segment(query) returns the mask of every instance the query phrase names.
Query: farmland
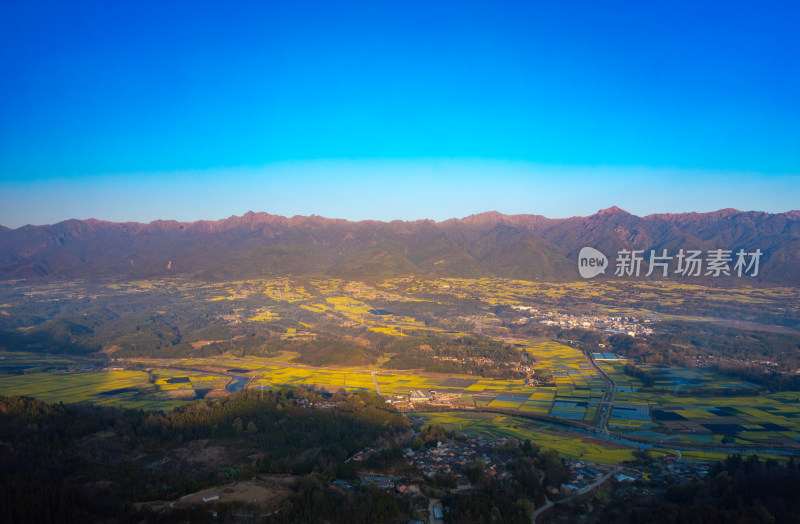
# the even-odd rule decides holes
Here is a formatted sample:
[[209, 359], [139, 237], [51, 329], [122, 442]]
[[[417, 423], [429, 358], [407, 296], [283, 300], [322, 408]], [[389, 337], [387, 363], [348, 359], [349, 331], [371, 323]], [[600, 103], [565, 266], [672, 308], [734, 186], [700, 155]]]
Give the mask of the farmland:
[[[0, 394], [25, 394], [49, 401], [77, 402], [86, 401], [101, 405], [114, 404], [151, 409], [171, 409], [189, 399], [223, 389], [232, 372], [250, 379], [247, 387], [259, 389], [301, 385], [329, 392], [375, 390], [370, 368], [314, 368], [266, 358], [229, 356], [220, 358], [164, 360], [132, 359], [134, 363], [149, 371], [43, 371], [6, 377], [0, 386]], [[609, 426], [615, 432], [660, 440], [666, 443], [792, 445], [800, 434], [797, 419], [799, 396], [793, 393], [779, 393], [754, 397], [689, 397], [666, 393], [635, 392], [637, 381], [623, 381], [620, 362], [602, 363], [622, 387], [617, 394]], [[406, 395], [415, 390], [435, 390], [442, 393], [457, 393], [477, 407], [496, 408], [586, 422], [593, 415], [602, 392], [602, 380], [585, 367], [583, 355], [572, 348], [549, 343], [538, 343], [526, 348], [543, 364], [563, 371], [554, 375], [555, 386], [526, 386], [519, 381], [478, 379], [474, 377], [425, 374], [375, 372], [375, 379], [383, 395]]]
[[546, 449], [552, 449], [569, 458], [616, 464], [633, 458], [632, 449], [586, 438], [579, 435], [517, 417], [501, 416], [489, 413], [450, 412], [446, 413], [420, 413], [426, 424], [444, 425], [468, 434], [479, 436], [492, 440], [502, 437], [513, 437], [520, 441], [528, 439]]
[[[756, 322], [785, 321], [798, 312], [793, 288], [720, 288], [665, 282], [583, 282], [551, 283], [493, 278], [394, 278], [370, 283], [326, 277], [280, 278], [206, 282], [171, 279], [89, 284], [78, 282], [39, 285], [5, 284], [0, 289], [3, 314], [0, 318], [0, 366], [6, 373], [0, 382], [0, 394], [24, 394], [51, 401], [115, 404], [168, 411], [193, 399], [228, 395], [227, 386], [234, 381], [253, 390], [303, 386], [329, 393], [377, 390], [392, 401], [411, 393], [435, 391], [440, 404], [546, 417], [596, 427], [607, 385], [585, 354], [598, 352], [616, 358], [597, 362], [617, 386], [608, 422], [609, 431], [662, 443], [722, 445], [797, 446], [800, 439], [800, 396], [792, 390], [772, 391], [752, 382], [719, 373], [696, 358], [667, 359], [684, 351], [728, 351], [729, 346], [744, 355], [741, 332], [724, 323], [729, 312], [748, 310]], [[698, 342], [671, 334], [661, 342], [610, 334], [535, 324], [520, 312], [533, 307], [540, 311], [577, 313], [582, 319], [597, 315], [637, 316], [674, 331], [699, 329]], [[769, 355], [787, 354], [796, 342], [791, 334], [744, 332], [758, 352]], [[515, 419], [513, 424], [557, 445], [548, 429]], [[399, 356], [415, 354], [414, 366], [397, 366]], [[626, 362], [635, 362], [640, 376], [626, 372]], [[570, 456], [600, 454], [589, 447]], [[490, 430], [485, 419], [473, 430]]]
[[5, 377], [0, 382], [0, 395], [22, 395], [34, 397], [47, 402], [56, 403], [61, 402], [65, 403], [86, 402], [96, 405], [117, 405], [132, 408], [170, 410], [182, 403], [160, 396], [148, 382], [148, 373], [133, 371], [51, 372], [34, 373]]
[[[663, 439], [678, 443], [724, 443], [796, 446], [800, 438], [800, 424], [797, 418], [800, 411], [800, 394], [795, 392], [761, 393], [751, 384], [736, 382], [703, 370], [640, 366], [654, 377], [653, 387], [645, 388], [642, 382], [624, 373], [621, 362], [600, 362], [602, 366], [619, 386], [608, 427], [620, 433]], [[740, 396], [725, 396], [721, 394], [732, 387], [740, 389], [752, 388], [752, 394]], [[702, 395], [692, 395], [695, 391]]]

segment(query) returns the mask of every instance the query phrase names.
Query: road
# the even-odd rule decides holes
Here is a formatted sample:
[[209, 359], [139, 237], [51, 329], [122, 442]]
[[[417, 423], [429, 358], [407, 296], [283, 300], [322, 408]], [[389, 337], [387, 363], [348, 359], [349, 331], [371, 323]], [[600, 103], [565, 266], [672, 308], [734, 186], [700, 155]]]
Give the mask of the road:
[[429, 517], [428, 518], [428, 524], [443, 524], [443, 521], [434, 517], [434, 507], [441, 506], [440, 500], [433, 498], [429, 499], [428, 512]]
[[584, 352], [585, 356], [588, 362], [603, 379], [606, 384], [603, 398], [598, 407], [599, 418], [597, 426], [606, 434], [609, 434], [608, 427], [608, 421], [611, 415], [613, 404], [617, 389], [616, 383], [596, 362], [590, 352]]
[[376, 371], [372, 370], [371, 373], [372, 378], [374, 383], [375, 389], [378, 396], [381, 396], [381, 392], [376, 378]]
[[607, 480], [613, 475], [619, 472], [622, 468], [619, 465], [610, 472], [600, 477], [592, 483], [579, 490], [567, 497], [554, 502], [545, 496], [546, 504], [534, 511], [532, 518], [532, 524], [535, 524], [537, 518], [540, 514], [554, 506], [560, 504], [573, 500], [574, 498], [583, 496], [591, 492]]

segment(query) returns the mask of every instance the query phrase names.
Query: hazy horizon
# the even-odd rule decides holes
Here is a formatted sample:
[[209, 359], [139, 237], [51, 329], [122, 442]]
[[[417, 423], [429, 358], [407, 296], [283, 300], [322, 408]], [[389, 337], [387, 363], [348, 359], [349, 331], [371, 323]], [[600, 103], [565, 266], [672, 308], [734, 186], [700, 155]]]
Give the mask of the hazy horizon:
[[463, 220], [472, 216], [494, 213], [499, 213], [505, 216], [515, 216], [522, 215], [541, 216], [550, 220], [556, 220], [572, 218], [585, 218], [613, 208], [617, 208], [626, 213], [639, 217], [645, 217], [653, 215], [694, 213], [703, 214], [718, 212], [730, 209], [741, 213], [756, 212], [771, 214], [777, 214], [795, 212], [800, 212], [800, 208], [775, 211], [766, 211], [734, 208], [730, 207], [705, 211], [667, 212], [661, 212], [642, 214], [633, 213], [620, 206], [613, 205], [608, 207], [599, 209], [587, 214], [558, 217], [549, 216], [534, 212], [518, 213], [503, 213], [493, 209], [488, 209], [461, 216], [454, 216], [438, 220], [424, 217], [409, 219], [384, 219], [367, 218], [351, 219], [334, 216], [327, 216], [314, 213], [306, 214], [283, 215], [265, 210], [250, 209], [242, 213], [213, 218], [199, 218], [191, 220], [181, 220], [167, 217], [144, 221], [130, 220], [108, 220], [96, 217], [78, 218], [70, 218], [51, 223], [33, 224], [29, 223], [14, 227], [0, 223], [0, 225], [13, 229], [30, 226], [37, 227], [45, 227], [72, 220], [87, 221], [94, 221], [113, 223], [126, 223], [149, 224], [156, 222], [175, 222], [182, 223], [205, 222], [216, 222], [236, 218], [240, 218], [249, 214], [266, 214], [288, 219], [317, 217], [329, 220], [344, 220], [352, 223], [366, 221], [388, 223], [399, 221], [408, 223], [429, 220], [435, 223], [440, 223], [452, 220]]

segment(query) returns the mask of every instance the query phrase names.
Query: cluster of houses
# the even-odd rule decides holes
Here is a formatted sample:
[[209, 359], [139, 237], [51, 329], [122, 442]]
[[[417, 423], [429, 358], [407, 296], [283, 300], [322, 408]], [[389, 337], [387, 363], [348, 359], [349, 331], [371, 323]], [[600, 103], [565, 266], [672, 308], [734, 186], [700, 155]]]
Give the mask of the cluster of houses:
[[[404, 448], [403, 459], [406, 465], [415, 471], [417, 476], [410, 479], [383, 472], [361, 471], [358, 475], [361, 485], [372, 484], [384, 490], [393, 490], [400, 495], [419, 496], [419, 500], [426, 500], [429, 492], [423, 487], [426, 481], [436, 482], [437, 477], [444, 476], [451, 478], [456, 484], [450, 490], [469, 493], [473, 487], [467, 475], [469, 468], [479, 462], [483, 465], [482, 474], [495, 479], [501, 483], [511, 481], [512, 475], [504, 466], [513, 459], [513, 454], [507, 447], [507, 439], [501, 438], [493, 442], [478, 436], [466, 436], [444, 442], [437, 442], [435, 446], [419, 449]], [[590, 493], [610, 479], [621, 492], [648, 494], [664, 490], [658, 486], [670, 479], [679, 483], [706, 478], [708, 474], [708, 464], [679, 461], [675, 456], [668, 456], [644, 466], [622, 467], [579, 460], [570, 460], [565, 462], [568, 472], [567, 480], [559, 486], [545, 486], [549, 497], [557, 499], [575, 495], [580, 496]], [[442, 508], [439, 502], [431, 499], [427, 509], [430, 514], [429, 522], [440, 522], [448, 508]], [[343, 480], [337, 480], [330, 483], [330, 488], [336, 490], [358, 490], [358, 484]], [[367, 449], [348, 459], [360, 464], [371, 454], [379, 450]]]
[[[507, 440], [502, 438], [494, 442], [475, 436], [469, 436], [464, 439], [452, 440], [445, 442], [438, 442], [433, 447], [417, 450], [406, 447], [403, 451], [403, 461], [409, 466], [420, 472], [424, 478], [431, 479], [439, 475], [446, 475], [453, 478], [456, 483], [455, 491], [471, 489], [471, 485], [465, 473], [466, 468], [477, 461], [481, 461], [485, 467], [484, 474], [499, 480], [510, 478], [511, 474], [505, 470], [504, 464], [514, 458], [509, 454], [504, 453], [499, 449]], [[368, 472], [360, 472], [358, 476], [362, 484], [373, 483], [380, 488], [410, 494], [419, 493], [419, 483], [401, 483], [401, 477], [392, 476], [387, 474]], [[347, 460], [357, 464], [362, 462], [370, 455], [378, 450], [368, 449], [356, 454]], [[337, 489], [353, 489], [352, 484], [339, 480], [331, 485]]]
[[519, 319], [518, 323], [538, 322], [545, 325], [558, 326], [564, 328], [579, 328], [612, 333], [623, 333], [633, 337], [653, 334], [653, 329], [649, 326], [652, 320], [628, 316], [588, 315], [579, 315], [565, 314], [548, 311], [540, 311], [534, 307], [516, 305], [511, 307], [518, 311], [525, 312], [526, 316]]
[[680, 483], [705, 479], [708, 475], [709, 464], [692, 462], [685, 462], [677, 459], [675, 456], [667, 455], [660, 460], [654, 462], [650, 472], [643, 473], [643, 476], [652, 481], [657, 482], [664, 482], [669, 475], [675, 482]]
[[424, 390], [414, 390], [405, 395], [395, 395], [387, 398], [386, 403], [391, 405], [396, 409], [400, 411], [407, 410], [411, 410], [420, 405], [431, 406], [436, 406], [449, 408], [456, 407], [465, 407], [463, 406], [456, 406], [463, 396], [459, 393], [445, 393], [434, 390], [422, 391]]
[[484, 357], [470, 357], [460, 358], [445, 356], [437, 356], [435, 355], [431, 357], [432, 359], [448, 362], [452, 362], [460, 364], [465, 364], [469, 362], [480, 364], [490, 365], [494, 365], [495, 361], [492, 359]]
[[[580, 491], [601, 478], [611, 470], [610, 466], [603, 464], [599, 464], [577, 460], [574, 460], [565, 462], [568, 469], [568, 480], [559, 487], [551, 486], [545, 487], [550, 495], [563, 495], [568, 496]], [[616, 476], [619, 482], [627, 482], [635, 480], [635, 478], [618, 472]]]
[[465, 474], [465, 470], [468, 465], [478, 460], [482, 461], [486, 467], [485, 474], [500, 479], [510, 478], [510, 473], [506, 472], [504, 465], [512, 457], [503, 457], [499, 455], [495, 444], [476, 436], [470, 436], [463, 440], [452, 440], [444, 443], [438, 442], [436, 446], [425, 450], [413, 450], [409, 448], [404, 450], [404, 457], [407, 464], [420, 470], [424, 477], [432, 478], [438, 474], [451, 476], [455, 480], [457, 491], [472, 488]]
[[[693, 358], [693, 365], [699, 367], [717, 366], [748, 367], [756, 367], [766, 372], [771, 372], [780, 371], [781, 364], [775, 361], [754, 359], [747, 359], [724, 357], [708, 354], [709, 355], [699, 354]], [[794, 374], [800, 374], [800, 367], [794, 370]]]

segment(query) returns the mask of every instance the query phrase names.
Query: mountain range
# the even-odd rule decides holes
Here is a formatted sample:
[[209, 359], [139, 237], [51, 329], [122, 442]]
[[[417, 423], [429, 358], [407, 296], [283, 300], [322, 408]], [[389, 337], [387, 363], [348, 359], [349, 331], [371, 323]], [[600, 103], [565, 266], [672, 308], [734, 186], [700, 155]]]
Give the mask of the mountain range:
[[[52, 225], [0, 228], [0, 279], [50, 280], [55, 279], [138, 278], [181, 276], [219, 280], [273, 276], [321, 274], [342, 278], [367, 279], [399, 276], [496, 277], [557, 281], [579, 279], [577, 259], [581, 247], [590, 246], [607, 255], [612, 268], [599, 278], [613, 277], [614, 256], [622, 249], [676, 253], [680, 250], [761, 250], [759, 275], [747, 281], [800, 285], [800, 210], [781, 213], [747, 212], [729, 209], [706, 213], [658, 214], [639, 217], [613, 206], [590, 216], [553, 219], [531, 214], [509, 215], [489, 212], [443, 221], [351, 221], [313, 216], [286, 217], [252, 212], [216, 221], [181, 222], [160, 220], [148, 223], [118, 223], [95, 220], [69, 220]], [[642, 279], [648, 265], [643, 263]]]

